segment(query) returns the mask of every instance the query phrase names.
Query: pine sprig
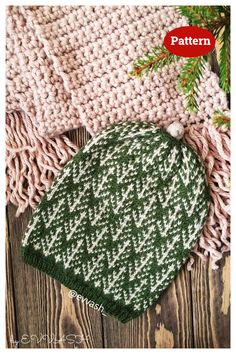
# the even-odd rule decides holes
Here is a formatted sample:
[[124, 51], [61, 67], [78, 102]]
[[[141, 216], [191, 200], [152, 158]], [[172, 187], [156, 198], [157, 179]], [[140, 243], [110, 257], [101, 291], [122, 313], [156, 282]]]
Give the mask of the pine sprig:
[[218, 12], [214, 8], [213, 6], [180, 6], [179, 9], [179, 13], [183, 16], [187, 17], [189, 21], [190, 25], [194, 25], [199, 26], [205, 28], [207, 28], [209, 21], [216, 20], [219, 16]]
[[182, 68], [181, 73], [178, 78], [178, 87], [179, 91], [184, 93], [186, 97], [186, 108], [191, 112], [196, 112], [198, 109], [198, 105], [197, 100], [199, 81], [202, 75], [205, 64], [206, 66], [206, 61], [204, 56], [200, 57], [188, 58]]
[[[220, 74], [220, 85], [223, 90], [228, 93], [230, 92], [230, 6], [179, 6], [179, 14], [188, 18], [190, 25], [195, 25], [210, 30], [213, 34], [220, 45], [220, 54], [219, 58]], [[210, 55], [209, 53], [208, 55], [203, 57], [187, 58], [178, 79], [178, 89], [185, 94], [186, 98], [187, 109], [190, 111], [197, 111], [198, 107], [197, 100], [199, 79], [202, 75], [204, 67]], [[139, 58], [133, 62], [133, 70], [129, 73], [131, 76], [138, 77], [157, 71], [173, 62], [177, 61], [181, 58], [171, 53], [163, 46], [159, 46], [152, 49], [150, 53], [146, 54], [143, 58]]]
[[227, 116], [227, 115], [220, 111], [216, 111], [214, 114], [214, 116], [212, 118], [213, 124], [218, 127], [221, 127], [230, 128], [230, 117]]
[[229, 30], [231, 30], [227, 27], [223, 32], [220, 38], [220, 56], [219, 60], [220, 74], [220, 85], [223, 90], [227, 93], [231, 92], [230, 91], [230, 35]]
[[144, 76], [142, 75], [147, 75], [152, 72], [156, 72], [161, 68], [170, 64], [171, 62], [180, 60], [178, 59], [180, 58], [176, 56], [168, 51], [165, 47], [160, 46], [153, 48], [151, 52], [146, 54], [144, 57], [136, 59], [133, 64], [133, 68], [131, 72], [129, 74], [130, 76], [139, 77]]
[[220, 53], [219, 68], [220, 66], [220, 86], [226, 93], [230, 93], [230, 6], [180, 6], [179, 9], [180, 14], [187, 17], [191, 25], [196, 25], [200, 27], [205, 28], [212, 32], [212, 33], [221, 46]]
[[218, 18], [210, 20], [208, 24], [208, 25], [207, 29], [211, 31], [216, 39], [217, 40], [219, 40], [223, 29], [224, 32], [224, 30], [228, 31], [229, 34], [230, 32], [230, 11], [227, 6], [222, 6], [221, 12], [219, 13]]

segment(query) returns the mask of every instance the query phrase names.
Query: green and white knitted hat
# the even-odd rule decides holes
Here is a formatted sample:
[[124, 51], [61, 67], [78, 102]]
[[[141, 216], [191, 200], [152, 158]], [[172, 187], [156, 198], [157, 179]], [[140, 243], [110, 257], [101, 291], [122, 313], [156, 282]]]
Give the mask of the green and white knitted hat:
[[27, 229], [22, 244], [22, 256], [24, 261], [53, 277], [82, 296], [103, 306], [105, 312], [124, 322], [134, 318], [144, 312], [159, 296], [170, 283], [188, 257], [191, 250], [199, 237], [208, 212], [209, 196], [204, 169], [199, 158], [191, 148], [173, 136], [181, 132], [181, 125], [170, 126], [168, 130], [171, 134], [158, 128], [155, 124], [147, 124], [139, 122], [126, 122], [111, 126], [94, 137], [66, 166], [42, 200]]

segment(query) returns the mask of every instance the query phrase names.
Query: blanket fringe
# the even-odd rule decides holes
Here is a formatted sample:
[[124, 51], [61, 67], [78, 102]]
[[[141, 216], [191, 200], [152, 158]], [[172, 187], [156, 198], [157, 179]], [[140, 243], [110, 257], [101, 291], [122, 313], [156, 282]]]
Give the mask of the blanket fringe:
[[23, 112], [19, 112], [7, 113], [6, 120], [6, 201], [14, 204], [17, 208], [16, 216], [19, 216], [30, 205], [34, 210], [44, 194], [49, 188], [55, 178], [64, 165], [68, 162], [77, 151], [78, 147], [71, 142], [65, 135], [53, 138], [46, 138], [39, 135], [36, 128], [33, 124], [30, 118]]
[[[200, 156], [206, 168], [212, 201], [211, 201], [208, 219], [201, 236], [193, 251], [196, 254], [205, 262], [210, 255], [212, 269], [218, 269], [217, 261], [221, 259], [224, 252], [230, 251], [230, 134], [229, 130], [222, 130], [222, 128], [216, 128], [211, 124], [207, 125], [192, 126], [186, 130], [185, 140]], [[194, 258], [190, 257], [187, 267], [190, 271], [194, 262]]]
[[[6, 183], [7, 201], [12, 203], [17, 206], [16, 216], [19, 216], [30, 205], [34, 210], [42, 197], [49, 188], [55, 178], [64, 165], [65, 165], [79, 149], [64, 135], [54, 138], [44, 138], [39, 135], [36, 128], [32, 123], [31, 119], [22, 112], [7, 113], [6, 124], [6, 173], [7, 179]], [[230, 251], [230, 141], [229, 130], [224, 131], [211, 125], [202, 125], [187, 127], [184, 140], [188, 144], [199, 154], [205, 166], [208, 177], [210, 192], [212, 199], [209, 212], [208, 219], [198, 243], [194, 247], [193, 252], [205, 262], [210, 256], [212, 269], [218, 269], [217, 261], [221, 259], [224, 252]], [[191, 256], [187, 266], [188, 270], [192, 269], [195, 257]]]

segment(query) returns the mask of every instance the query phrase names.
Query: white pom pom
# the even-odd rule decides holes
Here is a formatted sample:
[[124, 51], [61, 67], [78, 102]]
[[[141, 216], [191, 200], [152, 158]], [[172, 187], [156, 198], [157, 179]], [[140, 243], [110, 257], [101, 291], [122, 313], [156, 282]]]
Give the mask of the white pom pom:
[[184, 133], [184, 129], [183, 125], [179, 122], [174, 122], [168, 126], [167, 131], [170, 135], [177, 139], [181, 139], [183, 137]]

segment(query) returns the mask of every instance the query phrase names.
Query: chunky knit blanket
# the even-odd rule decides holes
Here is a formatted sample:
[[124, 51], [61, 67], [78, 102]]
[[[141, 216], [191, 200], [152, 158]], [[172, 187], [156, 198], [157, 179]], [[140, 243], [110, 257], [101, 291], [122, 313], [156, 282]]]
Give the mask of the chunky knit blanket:
[[75, 154], [76, 148], [62, 133], [83, 125], [91, 135], [112, 123], [129, 120], [139, 120], [153, 122], [163, 127], [178, 119], [186, 128], [185, 139], [201, 156], [206, 165], [212, 194], [212, 203], [208, 222], [202, 236], [194, 251], [203, 258], [209, 255], [213, 258], [213, 267], [224, 251], [229, 250], [229, 131], [218, 131], [211, 123], [211, 117], [216, 110], [227, 111], [227, 101], [224, 92], [219, 88], [218, 79], [207, 65], [199, 84], [199, 110], [197, 114], [186, 113], [184, 98], [176, 89], [177, 78], [183, 62], [174, 63], [148, 78], [134, 79], [128, 75], [134, 59], [142, 55], [152, 47], [162, 44], [165, 34], [174, 28], [188, 24], [186, 19], [180, 16], [174, 6], [165, 7], [147, 6], [74, 6], [12, 6], [7, 9], [7, 48], [6, 52], [7, 64], [7, 95], [6, 99], [7, 119], [7, 200], [18, 206], [18, 214], [24, 211], [28, 205], [35, 207], [61, 168]]

